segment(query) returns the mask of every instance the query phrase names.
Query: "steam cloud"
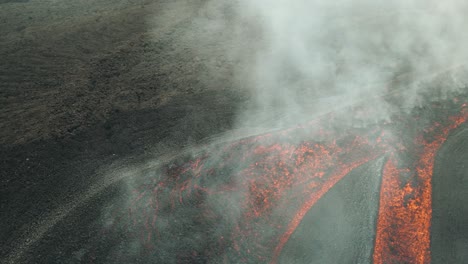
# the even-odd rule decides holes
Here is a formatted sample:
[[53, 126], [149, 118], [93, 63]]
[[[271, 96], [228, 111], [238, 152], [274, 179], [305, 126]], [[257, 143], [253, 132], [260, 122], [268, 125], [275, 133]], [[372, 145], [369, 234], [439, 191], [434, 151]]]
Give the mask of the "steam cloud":
[[[463, 88], [466, 83], [464, 64], [468, 57], [468, 35], [463, 34], [468, 24], [468, 3], [464, 1], [403, 1], [340, 0], [336, 1], [317, 0], [313, 1], [260, 0], [254, 1], [240, 0], [235, 3], [208, 2], [205, 11], [208, 15], [204, 25], [210, 28], [210, 36], [204, 36], [205, 41], [230, 42], [226, 45], [226, 53], [239, 60], [237, 76], [244, 86], [249, 88], [253, 100], [249, 108], [239, 113], [239, 126], [251, 126], [274, 119], [270, 125], [276, 127], [309, 120], [315, 115], [341, 107], [367, 101], [373, 104], [375, 119], [386, 118], [395, 107], [411, 108], [418, 103], [418, 97], [429, 85], [428, 78], [434, 84], [434, 77], [443, 72], [444, 82], [435, 82], [440, 95], [450, 90]], [[396, 105], [378, 97], [398, 89], [405, 89], [404, 95]], [[213, 36], [227, 36], [226, 30], [230, 35], [228, 40]]]
[[[253, 133], [290, 126], [309, 121], [326, 112], [335, 112], [356, 121], [356, 113], [343, 110], [357, 104], [366, 104], [371, 112], [360, 118], [359, 122], [366, 124], [387, 119], [395, 112], [409, 111], [427, 101], [420, 98], [429, 94], [437, 101], [450, 93], [467, 87], [468, 35], [463, 34], [468, 23], [468, 1], [406, 1], [340, 0], [336, 1], [318, 0], [313, 1], [303, 0], [242, 0], [226, 2], [213, 0], [206, 3], [194, 25], [205, 29], [208, 34], [199, 34], [194, 48], [201, 56], [212, 57], [218, 55], [210, 48], [223, 45], [223, 54], [234, 67], [237, 89], [245, 89], [251, 97], [249, 105], [239, 111], [237, 118], [237, 128], [258, 128]], [[248, 195], [247, 189], [242, 195]]]
[[[256, 133], [309, 121], [315, 116], [357, 104], [369, 104], [373, 112], [364, 118], [363, 122], [371, 122], [388, 118], [394, 110], [411, 109], [420, 102], [419, 97], [429, 89], [434, 90], [439, 97], [458, 89], [466, 89], [468, 75], [464, 65], [468, 58], [468, 35], [464, 34], [468, 20], [468, 2], [460, 0], [446, 1], [426, 0], [422, 1], [324, 0], [309, 1], [303, 0], [238, 0], [234, 1], [220, 0], [199, 1], [204, 4], [191, 23], [191, 29], [179, 40], [192, 48], [193, 52], [206, 63], [213, 77], [233, 73], [233, 87], [249, 94], [249, 104], [237, 113], [237, 128], [257, 128]], [[169, 233], [190, 225], [190, 214], [194, 212], [179, 211], [157, 216], [163, 228], [167, 228]], [[233, 203], [228, 208], [233, 208], [238, 204], [237, 197], [228, 197], [220, 204], [219, 197], [213, 198], [208, 196], [204, 202], [216, 212], [226, 211], [226, 203]], [[200, 230], [184, 236], [184, 244], [203, 246], [205, 234]], [[207, 162], [216, 165], [221, 155], [216, 147], [206, 147], [212, 150]], [[196, 6], [198, 1], [189, 4], [176, 1], [168, 4], [184, 11]], [[161, 245], [160, 252], [170, 252], [180, 244], [175, 242]], [[177, 12], [167, 12], [166, 16], [155, 19], [180, 19]], [[220, 231], [236, 219], [221, 219], [219, 225]], [[404, 91], [390, 100], [382, 96], [396, 91]], [[239, 200], [248, 194], [249, 190], [238, 192]], [[229, 216], [236, 215], [240, 218], [242, 207], [238, 212], [230, 212]], [[176, 256], [162, 256], [167, 262]], [[129, 181], [130, 189], [139, 184]], [[354, 118], [355, 113], [340, 112]], [[211, 179], [210, 184], [216, 185], [216, 179]]]

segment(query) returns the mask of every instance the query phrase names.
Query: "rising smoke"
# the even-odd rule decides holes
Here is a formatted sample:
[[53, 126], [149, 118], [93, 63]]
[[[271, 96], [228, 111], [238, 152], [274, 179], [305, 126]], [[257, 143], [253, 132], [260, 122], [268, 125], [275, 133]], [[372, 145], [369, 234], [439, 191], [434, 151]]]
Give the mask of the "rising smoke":
[[[267, 122], [269, 127], [278, 127], [306, 121], [321, 113], [363, 102], [372, 104], [373, 111], [372, 120], [386, 118], [395, 110], [403, 107], [409, 109], [419, 103], [419, 96], [429, 89], [435, 78], [443, 78], [443, 82], [435, 82], [441, 96], [450, 90], [464, 88], [466, 83], [464, 64], [468, 58], [468, 36], [463, 33], [468, 23], [468, 3], [464, 1], [390, 1], [352, 0], [330, 1], [323, 0], [309, 1], [262, 0], [254, 1], [239, 0], [235, 2], [210, 1], [203, 10], [205, 16], [197, 26], [210, 28], [210, 36], [203, 36], [203, 41], [194, 44], [201, 51], [207, 42], [225, 43], [225, 55], [238, 62], [236, 71], [240, 86], [247, 87], [252, 99], [250, 106], [239, 113], [239, 126], [252, 127]], [[403, 96], [391, 102], [380, 96], [404, 89]]]
[[[207, 58], [216, 56], [214, 51], [205, 47], [223, 46], [227, 61], [234, 65], [236, 88], [248, 93], [250, 100], [247, 106], [239, 111], [237, 117], [237, 128], [257, 128], [256, 134], [270, 130], [287, 127], [307, 122], [325, 113], [334, 112], [351, 121], [351, 125], [356, 125], [356, 112], [346, 110], [351, 106], [363, 104], [372, 112], [357, 117], [360, 124], [366, 125], [388, 119], [396, 112], [407, 111], [426, 103], [428, 94], [432, 100], [440, 99], [455, 91], [466, 88], [468, 81], [465, 64], [468, 59], [468, 35], [463, 34], [468, 22], [468, 3], [464, 1], [408, 1], [404, 0], [390, 1], [353, 0], [329, 1], [325, 0], [307, 1], [266, 0], [225, 2], [213, 0], [206, 3], [194, 25], [198, 28], [205, 28], [209, 34], [200, 34], [198, 41], [193, 41], [194, 49]], [[225, 207], [219, 209], [219, 200], [208, 199], [209, 206], [222, 213]], [[242, 190], [238, 195], [244, 197], [249, 196], [249, 190]], [[223, 222], [236, 221], [224, 218]], [[216, 163], [216, 154], [211, 159]]]
[[[468, 10], [468, 4], [463, 1], [393, 1], [349, 0], [333, 1], [239, 0], [235, 1], [209, 0], [197, 12], [196, 18], [191, 21], [190, 30], [180, 41], [189, 45], [193, 51], [206, 65], [213, 76], [225, 75], [228, 69], [232, 71], [234, 88], [250, 96], [246, 107], [242, 107], [237, 114], [236, 128], [258, 128], [254, 133], [291, 126], [309, 121], [322, 114], [332, 112], [355, 119], [356, 112], [343, 110], [357, 104], [367, 104], [373, 112], [360, 117], [365, 124], [389, 118], [393, 113], [402, 109], [411, 109], [421, 103], [420, 97], [430, 90], [439, 97], [458, 89], [464, 89], [467, 82], [464, 65], [468, 57], [468, 35], [463, 34], [468, 18], [464, 15]], [[158, 202], [158, 207], [157, 218], [154, 223], [162, 238], [155, 242], [160, 252], [167, 252], [167, 256], [156, 256], [169, 263], [177, 257], [169, 254], [180, 248], [196, 249], [213, 246], [208, 241], [217, 240], [225, 230], [230, 230], [243, 215], [241, 203], [252, 192], [242, 184], [243, 176], [235, 174], [231, 180], [236, 191], [229, 195], [207, 194], [193, 206], [189, 204], [174, 209], [169, 198]], [[230, 176], [229, 171], [223, 171], [215, 175], [202, 175], [192, 181], [209, 189], [214, 189]], [[206, 148], [210, 155], [203, 161], [205, 166], [219, 169], [227, 154], [218, 146]], [[223, 217], [210, 221], [198, 215], [201, 211], [195, 207], [208, 208]], [[193, 228], [194, 219], [208, 221], [204, 224], [211, 233], [207, 234], [206, 229]], [[252, 149], [235, 148], [235, 153], [249, 153], [256, 145], [251, 143]], [[291, 160], [280, 155], [276, 161], [287, 163]], [[198, 161], [183, 165], [198, 169]], [[157, 177], [152, 175], [146, 178], [152, 185]], [[242, 171], [234, 163], [229, 169], [233, 171]], [[164, 185], [166, 193], [178, 192]], [[219, 259], [209, 259], [214, 263], [221, 263], [224, 256]], [[192, 152], [192, 156], [195, 161], [199, 152]], [[144, 211], [148, 207], [146, 203], [138, 210]], [[130, 181], [131, 189], [139, 185]], [[168, 176], [158, 170], [157, 176]], [[177, 17], [176, 12], [165, 19]], [[186, 6], [176, 1], [175, 5]], [[138, 215], [138, 219], [149, 219]], [[229, 248], [225, 254], [230, 255]]]

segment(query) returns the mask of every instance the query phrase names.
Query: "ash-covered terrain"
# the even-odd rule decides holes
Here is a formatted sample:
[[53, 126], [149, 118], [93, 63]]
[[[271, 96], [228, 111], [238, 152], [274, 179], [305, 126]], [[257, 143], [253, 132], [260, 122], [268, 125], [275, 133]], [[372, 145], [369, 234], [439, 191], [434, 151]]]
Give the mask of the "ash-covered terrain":
[[[98, 1], [91, 3], [87, 1], [3, 1], [0, 5], [0, 85], [1, 207], [0, 249], [2, 261], [8, 261], [11, 255], [15, 254], [47, 217], [86, 192], [99, 179], [98, 168], [123, 160], [164, 155], [230, 128], [235, 110], [243, 95], [233, 91], [229, 76], [207, 71], [208, 67], [219, 67], [221, 72], [229, 72], [229, 63], [216, 63], [195, 55], [189, 44], [179, 41], [188, 32], [187, 26], [203, 5], [200, 0], [189, 4], [178, 1]], [[149, 26], [154, 16], [159, 19]], [[223, 59], [219, 52], [214, 58]]]

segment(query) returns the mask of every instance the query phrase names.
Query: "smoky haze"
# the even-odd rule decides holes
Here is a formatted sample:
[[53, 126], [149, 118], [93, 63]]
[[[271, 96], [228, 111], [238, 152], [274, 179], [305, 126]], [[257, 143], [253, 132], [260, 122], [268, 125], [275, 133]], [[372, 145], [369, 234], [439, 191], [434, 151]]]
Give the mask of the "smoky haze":
[[[247, 133], [241, 133], [239, 137], [307, 122], [324, 113], [335, 112], [356, 121], [356, 112], [346, 111], [347, 106], [366, 104], [372, 113], [358, 117], [364, 125], [389, 118], [394, 113], [406, 109], [410, 110], [423, 102], [420, 97], [430, 89], [434, 89], [437, 96], [441, 97], [454, 90], [465, 89], [467, 81], [465, 63], [468, 57], [468, 35], [463, 33], [468, 22], [468, 4], [463, 1], [398, 1], [344, 0], [338, 1], [235, 0], [199, 0], [187, 5], [184, 1], [169, 2], [170, 9], [196, 12], [195, 19], [183, 24], [191, 29], [178, 40], [199, 59], [210, 73], [200, 77], [202, 83], [210, 83], [210, 78], [226, 81], [225, 86], [218, 89], [234, 89], [241, 94], [247, 94], [247, 102], [237, 112], [234, 128], [247, 129]], [[213, 235], [223, 234], [227, 228], [236, 225], [243, 215], [242, 201], [252, 192], [243, 183], [245, 176], [237, 174], [228, 179], [237, 191], [229, 195], [206, 195], [202, 204], [222, 216], [210, 229]], [[177, 233], [186, 226], [191, 226], [198, 212], [196, 208], [182, 207], [179, 211], [158, 214], [160, 229], [168, 234]], [[184, 233], [184, 246], [202, 247], [207, 245], [206, 232], [202, 229]], [[204, 161], [214, 168], [223, 161], [225, 148], [215, 145], [201, 147], [209, 155]], [[128, 182], [129, 194], [135, 191], [140, 183], [132, 181], [139, 178], [158, 179], [169, 176], [158, 170], [146, 177], [143, 170], [129, 173]], [[161, 240], [158, 249], [162, 252], [174, 252], [180, 245], [180, 240]], [[182, 20], [179, 13], [168, 11], [165, 16], [156, 17], [148, 23], [150, 28], [164, 20]], [[226, 175], [216, 175], [220, 177], [204, 178], [203, 186], [214, 189], [225, 180]], [[200, 157], [200, 150], [189, 147], [183, 155], [195, 158]], [[262, 140], [258, 139], [254, 144], [239, 147], [236, 151], [248, 153]], [[170, 255], [161, 257], [167, 262], [176, 262], [176, 256]], [[229, 167], [233, 171], [240, 171], [243, 164], [236, 163]], [[277, 157], [276, 162], [289, 163], [292, 159]], [[210, 263], [221, 263], [224, 256], [219, 259], [210, 259]], [[401, 95], [390, 98], [383, 96], [396, 92]], [[221, 141], [233, 139], [221, 134]], [[162, 205], [169, 206], [169, 200], [161, 200]], [[198, 2], [204, 3], [201, 8], [195, 7]], [[177, 28], [175, 23], [167, 28]]]
[[[367, 125], [389, 119], [395, 112], [408, 111], [427, 102], [427, 93], [435, 100], [443, 98], [449, 93], [466, 88], [468, 82], [465, 64], [468, 58], [468, 35], [463, 33], [468, 23], [468, 1], [424, 1], [318, 0], [314, 1], [298, 0], [242, 0], [226, 2], [213, 0], [207, 2], [193, 25], [195, 34], [189, 36], [194, 50], [203, 57], [212, 58], [220, 55], [212, 48], [222, 46], [222, 52], [226, 63], [233, 65], [235, 88], [250, 95], [247, 105], [238, 111], [236, 128], [246, 129], [253, 134], [288, 127], [307, 122], [325, 113], [333, 112], [341, 116], [340, 120], [351, 120], [346, 125]], [[361, 116], [346, 107], [363, 104], [371, 112]], [[208, 198], [211, 207], [222, 212], [225, 208], [217, 208], [218, 200]], [[239, 190], [239, 197], [249, 196], [249, 190]], [[218, 155], [209, 158], [215, 163]], [[217, 71], [216, 62], [211, 70]], [[282, 159], [285, 164], [291, 161]], [[376, 201], [369, 201], [369, 206]]]
[[[285, 126], [306, 121], [319, 114], [361, 102], [372, 103], [372, 120], [387, 118], [395, 109], [406, 108], [410, 109], [419, 103], [419, 97], [434, 81], [434, 77], [443, 78], [444, 85], [437, 83], [438, 94], [465, 87], [466, 81], [462, 76], [465, 71], [464, 64], [468, 57], [468, 35], [463, 33], [468, 25], [468, 3], [464, 1], [372, 1], [368, 0], [314, 1], [259, 0], [255, 1], [240, 0], [234, 3], [208, 2], [204, 11], [207, 18], [200, 24], [209, 29], [209, 36], [202, 36], [203, 40], [195, 43], [196, 49], [203, 50], [207, 42], [225, 42], [225, 54], [237, 62], [236, 76], [240, 87], [246, 87], [252, 99], [248, 107], [239, 112], [238, 123], [240, 127], [251, 127], [263, 124], [270, 128]], [[395, 105], [379, 97], [398, 89], [405, 90], [404, 94]], [[205, 55], [211, 54], [205, 50]]]

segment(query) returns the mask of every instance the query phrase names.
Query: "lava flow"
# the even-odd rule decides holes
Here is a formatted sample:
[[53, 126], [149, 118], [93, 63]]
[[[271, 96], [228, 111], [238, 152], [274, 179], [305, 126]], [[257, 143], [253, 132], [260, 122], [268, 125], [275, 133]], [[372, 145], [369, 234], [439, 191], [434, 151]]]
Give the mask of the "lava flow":
[[383, 263], [430, 263], [430, 227], [432, 212], [432, 175], [436, 153], [441, 146], [446, 140], [450, 132], [466, 121], [468, 116], [465, 108], [460, 115], [448, 119], [443, 127], [439, 122], [425, 132], [431, 134], [429, 140], [420, 135], [416, 140], [416, 146], [422, 147], [418, 156], [419, 158], [412, 167], [398, 166], [399, 162], [393, 155], [384, 166], [380, 202], [374, 257], [374, 263], [378, 264]]
[[118, 229], [130, 239], [139, 241], [143, 247], [139, 251], [160, 261], [166, 260], [169, 251], [177, 263], [211, 262], [222, 263], [276, 263], [284, 247], [304, 217], [319, 199], [352, 170], [368, 162], [384, 156], [387, 160], [383, 167], [380, 200], [373, 257], [374, 263], [430, 263], [430, 229], [432, 209], [431, 205], [432, 187], [431, 182], [434, 160], [438, 150], [452, 131], [465, 122], [468, 117], [467, 104], [454, 99], [447, 108], [444, 104], [433, 105], [431, 109], [438, 112], [437, 116], [422, 119], [420, 114], [414, 113], [395, 117], [389, 122], [364, 129], [357, 128], [333, 129], [335, 123], [339, 121], [331, 116], [319, 121], [295, 128], [240, 140], [224, 146], [218, 146], [204, 150], [193, 157], [182, 157], [143, 178], [136, 186], [127, 215], [117, 212], [106, 229]]

